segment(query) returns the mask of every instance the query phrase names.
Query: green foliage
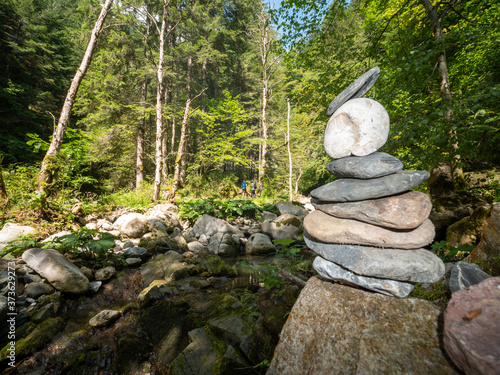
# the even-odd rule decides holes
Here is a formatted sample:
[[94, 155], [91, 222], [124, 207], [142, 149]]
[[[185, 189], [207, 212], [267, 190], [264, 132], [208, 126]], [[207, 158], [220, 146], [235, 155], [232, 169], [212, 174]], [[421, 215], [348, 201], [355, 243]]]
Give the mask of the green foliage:
[[439, 243], [435, 243], [431, 245], [432, 248], [437, 256], [438, 256], [445, 262], [449, 262], [453, 260], [457, 256], [461, 256], [466, 255], [472, 251], [476, 246], [471, 246], [461, 245], [457, 247], [450, 244], [445, 241], [440, 241]]
[[249, 218], [256, 218], [257, 215], [262, 212], [263, 208], [257, 205], [250, 200], [223, 200], [212, 198], [204, 199], [184, 198], [178, 201], [179, 205], [179, 218], [182, 220], [188, 220], [192, 224], [199, 218], [205, 214], [230, 221], [233, 220], [239, 216], [243, 216]]
[[88, 259], [95, 257], [99, 257], [107, 254], [109, 250], [115, 246], [116, 237], [108, 233], [83, 228], [70, 234], [58, 237], [54, 240], [52, 245], [58, 250], [62, 252], [69, 252], [76, 255], [80, 255]]
[[16, 240], [10, 241], [8, 245], [3, 248], [0, 252], [0, 257], [4, 257], [8, 255], [15, 257], [20, 256], [26, 250], [32, 248], [47, 248], [47, 245], [41, 244], [35, 236], [28, 234], [26, 235], [20, 235]]
[[437, 282], [432, 285], [432, 289], [427, 291], [422, 290], [422, 284], [416, 284], [413, 290], [410, 295], [412, 297], [423, 299], [445, 308], [451, 296], [450, 290], [441, 282]]
[[290, 264], [289, 268], [291, 272], [297, 270], [299, 265], [303, 260], [303, 256], [299, 254], [301, 250], [307, 247], [303, 244], [299, 244], [295, 242], [297, 241], [292, 239], [286, 238], [288, 239], [274, 240], [273, 241], [275, 245], [281, 245], [281, 249], [277, 253], [278, 255], [282, 255], [288, 260]]

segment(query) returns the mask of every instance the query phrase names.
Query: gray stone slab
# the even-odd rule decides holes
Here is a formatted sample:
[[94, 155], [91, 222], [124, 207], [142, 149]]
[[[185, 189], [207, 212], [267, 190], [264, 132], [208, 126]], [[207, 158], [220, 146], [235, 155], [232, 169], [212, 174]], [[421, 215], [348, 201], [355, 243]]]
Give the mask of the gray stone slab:
[[444, 262], [429, 250], [421, 249], [412, 250], [394, 249], [385, 249], [373, 247], [352, 245], [343, 245], [327, 244], [314, 241], [308, 233], [304, 231], [304, 238], [307, 246], [327, 260], [334, 262], [350, 271], [359, 275], [410, 282], [421, 283], [434, 283], [440, 280], [444, 276], [445, 270]]
[[403, 298], [410, 294], [414, 287], [412, 284], [393, 280], [376, 278], [358, 275], [351, 272], [330, 261], [329, 261], [319, 256], [314, 259], [313, 268], [323, 277], [330, 280], [355, 285], [381, 294]]
[[372, 68], [366, 72], [334, 99], [330, 104], [327, 110], [327, 115], [330, 116], [340, 107], [347, 101], [354, 98], [358, 98], [364, 95], [372, 88], [376, 81], [380, 73], [380, 69], [377, 65], [376, 67]]
[[343, 202], [356, 201], [379, 198], [398, 194], [410, 190], [425, 181], [430, 177], [430, 173], [426, 171], [398, 171], [396, 173], [386, 176], [368, 180], [354, 179], [340, 179], [327, 184], [315, 189], [311, 193], [312, 197], [322, 201], [337, 202]]
[[470, 286], [478, 284], [484, 280], [493, 277], [485, 272], [476, 264], [472, 264], [462, 261], [455, 264], [451, 270], [449, 284], [450, 289], [453, 294], [459, 290], [470, 288]]
[[351, 156], [339, 159], [333, 160], [326, 164], [326, 169], [335, 176], [341, 178], [349, 178], [368, 179], [381, 177], [395, 173], [398, 171], [403, 169], [403, 163], [395, 157], [389, 154], [381, 152], [376, 152], [366, 156]]

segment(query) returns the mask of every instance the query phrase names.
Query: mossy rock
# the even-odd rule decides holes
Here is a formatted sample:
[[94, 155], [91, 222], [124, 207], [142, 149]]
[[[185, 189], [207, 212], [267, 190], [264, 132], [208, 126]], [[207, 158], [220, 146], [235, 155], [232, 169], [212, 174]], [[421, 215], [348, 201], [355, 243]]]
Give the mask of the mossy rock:
[[220, 257], [214, 254], [210, 254], [204, 256], [198, 260], [197, 259], [196, 269], [199, 273], [203, 273], [207, 276], [235, 276], [235, 273], [233, 269], [225, 264]]
[[491, 211], [491, 206], [480, 206], [474, 210], [474, 212], [469, 216], [449, 226], [446, 233], [446, 241], [456, 247], [463, 245], [470, 246], [474, 245], [478, 242], [481, 232], [481, 228]]
[[167, 235], [165, 235], [155, 238], [142, 238], [137, 246], [140, 247], [146, 248], [148, 252], [148, 255], [154, 255], [164, 253], [171, 250], [181, 253], [183, 249], [179, 245], [179, 243]]
[[[41, 349], [54, 338], [56, 334], [63, 330], [65, 324], [62, 318], [58, 317], [59, 318], [49, 318], [39, 325], [24, 338], [16, 342], [16, 357], [25, 357]], [[0, 353], [0, 361], [5, 361], [7, 358], [7, 353], [8, 345], [2, 349]]]

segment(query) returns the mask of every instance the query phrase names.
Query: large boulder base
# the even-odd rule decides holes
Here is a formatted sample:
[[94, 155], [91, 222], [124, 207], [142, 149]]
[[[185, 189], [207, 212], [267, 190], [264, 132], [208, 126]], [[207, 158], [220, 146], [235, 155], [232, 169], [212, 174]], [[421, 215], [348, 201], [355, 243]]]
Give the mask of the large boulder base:
[[89, 279], [82, 273], [80, 269], [73, 264], [60, 253], [53, 249], [46, 249], [34, 248], [24, 252], [22, 256], [23, 260], [34, 270], [49, 282], [53, 286], [58, 290], [68, 293], [79, 294], [86, 293], [89, 289]]
[[280, 340], [267, 375], [330, 374], [458, 374], [451, 363], [449, 363], [440, 348], [438, 323], [440, 311], [437, 307], [427, 301], [416, 299], [398, 299], [368, 292], [312, 277], [302, 291], [289, 316], [280, 336]]
[[498, 323], [500, 319], [500, 276], [486, 280], [465, 290], [459, 290], [453, 294], [444, 314], [444, 345], [448, 354], [455, 364], [467, 374], [488, 375], [498, 374], [500, 367], [500, 327]]

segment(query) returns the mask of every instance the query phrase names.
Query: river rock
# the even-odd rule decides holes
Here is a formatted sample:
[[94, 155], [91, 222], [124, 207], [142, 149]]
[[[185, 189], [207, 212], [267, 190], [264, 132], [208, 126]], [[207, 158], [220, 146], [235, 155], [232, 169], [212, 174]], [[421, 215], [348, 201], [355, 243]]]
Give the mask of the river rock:
[[143, 259], [147, 257], [148, 253], [147, 249], [142, 247], [133, 246], [125, 249], [123, 256], [126, 258], [139, 258]]
[[467, 374], [488, 375], [498, 374], [500, 367], [500, 327], [498, 323], [500, 319], [500, 277], [494, 277], [486, 280], [465, 290], [460, 290], [453, 293], [444, 314], [444, 345], [447, 352], [455, 364]]
[[367, 180], [355, 179], [340, 179], [327, 184], [315, 189], [311, 193], [312, 197], [322, 201], [337, 202], [344, 202], [365, 200], [384, 197], [398, 194], [409, 190], [417, 186], [426, 180], [429, 176], [429, 172], [425, 171], [399, 171], [395, 173], [387, 176]]
[[210, 251], [214, 254], [218, 255], [222, 257], [230, 257], [239, 255], [239, 245], [231, 234], [219, 232], [211, 236], [209, 243], [207, 247], [209, 251]]
[[194, 265], [187, 265], [184, 261], [184, 257], [180, 254], [174, 251], [169, 251], [164, 254], [159, 254], [155, 256], [148, 262], [141, 266], [141, 273], [145, 286], [149, 286], [152, 281], [166, 279], [170, 278], [175, 279], [185, 275], [192, 274]]
[[7, 246], [9, 242], [16, 240], [19, 236], [23, 235], [32, 234], [36, 233], [36, 229], [32, 227], [28, 226], [23, 226], [18, 224], [12, 223], [6, 223], [0, 231], [0, 250]]
[[442, 279], [445, 273], [445, 266], [441, 259], [430, 251], [423, 249], [412, 250], [392, 249], [384, 249], [366, 246], [325, 244], [314, 241], [305, 231], [304, 236], [307, 246], [322, 257], [343, 267], [356, 274], [365, 276], [411, 282], [420, 283], [434, 283]]
[[417, 249], [432, 243], [435, 234], [432, 222], [428, 219], [421, 225], [415, 229], [408, 231], [402, 231], [384, 228], [354, 220], [337, 218], [326, 214], [322, 211], [316, 210], [304, 218], [304, 228], [315, 241], [327, 243], [363, 245], [378, 247], [384, 247], [404, 249]]
[[317, 271], [319, 275], [326, 279], [335, 281], [346, 284], [354, 285], [386, 295], [404, 298], [410, 294], [414, 287], [412, 284], [394, 280], [376, 278], [358, 275], [343, 268], [333, 262], [323, 259], [320, 255], [314, 259], [313, 268]]
[[25, 289], [24, 294], [28, 297], [36, 299], [43, 295], [50, 294], [51, 294], [56, 290], [50, 285], [45, 283], [39, 282], [34, 282], [28, 284]]
[[62, 254], [55, 250], [51, 249], [46, 249], [34, 248], [24, 252], [22, 256], [23, 260], [34, 270], [49, 282], [53, 286], [60, 291], [75, 294], [82, 294], [87, 292], [89, 288], [89, 280], [81, 271], [78, 267], [65, 258]]
[[116, 310], [103, 310], [96, 315], [92, 318], [90, 319], [89, 324], [90, 325], [94, 327], [104, 327], [110, 324], [115, 321], [121, 316], [121, 312]]
[[383, 227], [397, 229], [413, 229], [419, 226], [428, 218], [432, 208], [432, 204], [430, 199], [426, 194], [415, 191], [410, 191], [400, 195], [363, 201], [332, 203], [312, 199], [312, 203], [315, 208], [337, 218], [353, 219]]
[[168, 232], [172, 232], [176, 228], [181, 228], [180, 222], [176, 213], [177, 207], [174, 205], [167, 203], [162, 203], [155, 206], [148, 210], [145, 215], [148, 219], [151, 226], [155, 221], [151, 220], [155, 218], [160, 220], [165, 226]]
[[280, 214], [290, 213], [302, 219], [308, 214], [308, 211], [304, 208], [296, 205], [288, 201], [281, 201], [276, 203], [276, 207], [280, 210]]
[[96, 271], [94, 276], [96, 281], [106, 281], [112, 278], [116, 273], [117, 272], [115, 268], [111, 266], [110, 266], [102, 268]]
[[130, 238], [139, 238], [149, 231], [149, 227], [148, 222], [146, 216], [138, 213], [129, 213], [121, 216], [115, 221], [114, 226], [115, 229], [120, 231], [121, 234]]
[[346, 89], [333, 100], [330, 104], [327, 110], [327, 115], [330, 116], [331, 115], [348, 100], [361, 97], [367, 93], [375, 83], [380, 73], [380, 68], [377, 66], [367, 71]]
[[345, 157], [337, 160], [333, 160], [326, 164], [326, 169], [335, 176], [341, 178], [351, 178], [368, 179], [381, 177], [395, 173], [398, 171], [403, 169], [403, 164], [400, 160], [389, 154], [380, 152], [376, 152], [366, 156], [359, 157], [357, 156]]
[[472, 264], [462, 261], [455, 264], [452, 268], [450, 273], [449, 286], [451, 292], [453, 293], [459, 290], [466, 289], [473, 285], [479, 284], [482, 281], [491, 277], [492, 276], [485, 272], [476, 264]]
[[353, 155], [356, 156], [366, 156], [376, 151], [386, 143], [388, 137], [390, 121], [388, 113], [381, 104], [374, 100], [363, 98], [359, 98], [350, 100], [337, 109], [330, 119], [325, 130], [324, 141], [324, 147], [326, 152], [331, 158], [335, 159]]
[[236, 227], [221, 219], [213, 217], [205, 213], [202, 217], [197, 220], [193, 226], [192, 230], [197, 238], [204, 234], [207, 236], [211, 236], [218, 232], [224, 233], [235, 234], [240, 238], [244, 238], [243, 232]]
[[262, 232], [268, 235], [274, 239], [284, 239], [289, 238], [297, 240], [301, 239], [302, 235], [302, 221], [299, 217], [294, 215], [290, 213], [285, 213], [273, 220], [266, 220], [261, 223]]
[[399, 299], [365, 291], [311, 277], [296, 302], [281, 333], [279, 341], [267, 375], [288, 375], [307, 374], [311, 375], [338, 374], [346, 375], [367, 374], [457, 374], [440, 349], [440, 329], [439, 318], [441, 311], [430, 302], [419, 299]]
[[249, 238], [245, 246], [245, 254], [264, 254], [276, 251], [276, 249], [270, 238], [266, 235], [261, 233], [255, 233]]

